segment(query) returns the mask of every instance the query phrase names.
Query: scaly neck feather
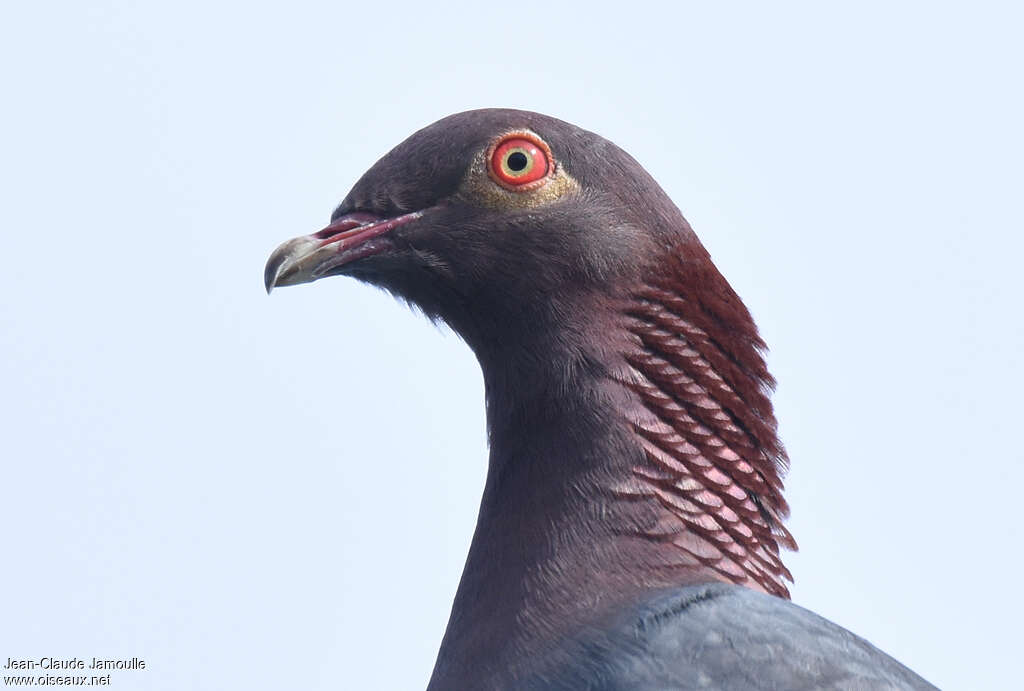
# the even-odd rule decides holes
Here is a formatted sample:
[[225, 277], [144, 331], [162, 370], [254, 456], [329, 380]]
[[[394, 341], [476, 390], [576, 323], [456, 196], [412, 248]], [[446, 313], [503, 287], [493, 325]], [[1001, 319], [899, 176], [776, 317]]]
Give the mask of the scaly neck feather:
[[556, 319], [539, 319], [517, 339], [477, 345], [487, 390], [491, 459], [477, 528], [432, 681], [432, 688], [450, 688], [506, 671], [510, 660], [527, 660], [550, 644], [655, 589], [724, 580], [788, 598], [784, 581], [791, 578], [780, 558], [780, 547], [796, 548], [782, 521], [788, 512], [780, 479], [786, 462], [768, 395], [773, 384], [762, 357], [763, 346], [748, 312], [710, 261], [685, 264], [673, 259], [661, 276], [582, 309], [555, 309]]

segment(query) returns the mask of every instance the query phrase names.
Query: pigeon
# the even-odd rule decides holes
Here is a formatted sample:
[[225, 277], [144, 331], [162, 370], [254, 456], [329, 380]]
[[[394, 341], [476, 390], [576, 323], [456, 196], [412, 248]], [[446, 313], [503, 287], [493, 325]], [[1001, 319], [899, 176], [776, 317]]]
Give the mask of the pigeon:
[[470, 346], [481, 366], [486, 395], [489, 465], [474, 537], [428, 689], [576, 689], [650, 691], [667, 689], [933, 689], [931, 684], [867, 641], [788, 600], [791, 575], [781, 556], [797, 544], [783, 523], [789, 512], [782, 481], [788, 462], [770, 400], [774, 382], [764, 362], [765, 345], [748, 310], [717, 268], [676, 205], [635, 159], [603, 137], [543, 114], [505, 108], [460, 112], [419, 130], [386, 154], [357, 181], [322, 231], [287, 241], [273, 252], [265, 268], [266, 290], [343, 274], [384, 289], [450, 328]]

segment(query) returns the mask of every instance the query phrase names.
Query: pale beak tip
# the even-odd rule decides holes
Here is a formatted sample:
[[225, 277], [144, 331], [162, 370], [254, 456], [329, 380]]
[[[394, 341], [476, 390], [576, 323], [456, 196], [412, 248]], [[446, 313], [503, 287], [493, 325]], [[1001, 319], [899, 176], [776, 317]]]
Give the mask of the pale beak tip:
[[266, 266], [264, 274], [264, 284], [266, 292], [269, 296], [276, 285], [276, 281], [279, 273], [280, 264], [272, 260]]

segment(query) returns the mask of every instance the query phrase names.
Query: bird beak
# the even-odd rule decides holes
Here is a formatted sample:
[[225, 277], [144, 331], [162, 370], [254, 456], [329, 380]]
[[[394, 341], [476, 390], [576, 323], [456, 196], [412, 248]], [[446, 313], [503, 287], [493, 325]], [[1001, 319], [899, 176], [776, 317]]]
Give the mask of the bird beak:
[[282, 244], [271, 254], [265, 269], [264, 280], [268, 294], [276, 287], [311, 282], [330, 274], [332, 270], [362, 258], [384, 251], [391, 244], [376, 239], [398, 226], [415, 220], [423, 215], [422, 210], [388, 219], [383, 219], [367, 212], [354, 212], [341, 216], [317, 233], [292, 239]]

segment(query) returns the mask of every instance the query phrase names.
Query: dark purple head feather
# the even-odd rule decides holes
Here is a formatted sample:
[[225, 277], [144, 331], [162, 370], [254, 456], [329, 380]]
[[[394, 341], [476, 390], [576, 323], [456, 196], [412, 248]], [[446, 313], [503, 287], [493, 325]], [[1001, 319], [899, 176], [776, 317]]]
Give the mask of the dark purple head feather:
[[[285, 243], [266, 267], [268, 288], [342, 273], [384, 288], [451, 326], [472, 348], [483, 366], [492, 457], [480, 518], [435, 678], [458, 678], [458, 671], [493, 650], [533, 651], [566, 630], [591, 625], [620, 603], [651, 589], [722, 580], [788, 598], [779, 548], [796, 546], [781, 522], [787, 514], [781, 479], [786, 463], [769, 397], [773, 382], [763, 359], [764, 345], [746, 308], [719, 272], [676, 206], [635, 159], [604, 138], [548, 116], [513, 110], [480, 110], [453, 115], [417, 132], [378, 161], [355, 185], [321, 234]], [[534, 191], [520, 193], [502, 189], [487, 176], [486, 153], [498, 138], [515, 130], [532, 133], [547, 143], [554, 157], [552, 178]]]

